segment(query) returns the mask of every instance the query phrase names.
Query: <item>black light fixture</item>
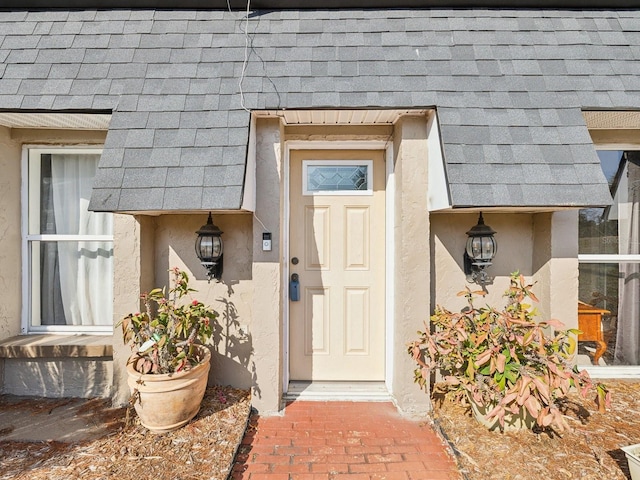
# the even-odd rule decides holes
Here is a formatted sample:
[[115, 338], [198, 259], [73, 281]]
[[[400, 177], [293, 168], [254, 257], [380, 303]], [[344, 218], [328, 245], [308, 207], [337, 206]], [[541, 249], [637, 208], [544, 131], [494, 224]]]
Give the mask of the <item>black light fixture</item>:
[[209, 212], [207, 223], [201, 227], [197, 232], [197, 237], [195, 245], [195, 251], [201, 263], [207, 271], [207, 278], [209, 283], [213, 277], [218, 280], [221, 278], [223, 267], [223, 244], [221, 236], [223, 232], [217, 226], [213, 224], [211, 212]]
[[477, 283], [483, 286], [491, 282], [492, 280], [485, 271], [485, 268], [491, 265], [497, 250], [497, 243], [494, 237], [495, 231], [489, 226], [484, 223], [482, 212], [479, 215], [478, 223], [468, 231], [466, 233], [468, 237], [464, 255], [464, 269], [468, 281]]

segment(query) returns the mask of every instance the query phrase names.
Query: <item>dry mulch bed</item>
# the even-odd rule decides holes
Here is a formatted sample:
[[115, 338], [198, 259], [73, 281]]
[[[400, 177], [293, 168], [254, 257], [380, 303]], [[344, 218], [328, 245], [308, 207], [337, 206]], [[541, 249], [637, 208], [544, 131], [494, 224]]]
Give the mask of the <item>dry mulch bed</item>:
[[[248, 391], [214, 387], [208, 389], [199, 415], [184, 428], [164, 435], [150, 434], [134, 420], [128, 427], [124, 427], [125, 409], [108, 409], [103, 401], [89, 402], [86, 408], [93, 410], [96, 420], [109, 425], [112, 432], [99, 440], [82, 443], [41, 442], [35, 443], [0, 441], [0, 479], [36, 480], [81, 479], [122, 479], [151, 480], [226, 479], [237, 448], [241, 441], [250, 413], [250, 400]], [[591, 479], [624, 480], [630, 478], [625, 457], [619, 447], [640, 442], [640, 382], [606, 381], [613, 395], [611, 410], [601, 415], [591, 401], [573, 395], [567, 405], [566, 415], [572, 430], [559, 433], [549, 430], [545, 431], [510, 433], [490, 432], [473, 420], [467, 409], [449, 401], [439, 394], [434, 395], [434, 422], [453, 446], [463, 475], [469, 480], [536, 480]], [[21, 405], [23, 409], [39, 409], [45, 404]]]
[[[42, 442], [31, 443], [8, 441], [0, 441], [0, 479], [36, 480], [81, 479], [125, 479], [148, 480], [226, 479], [232, 466], [233, 458], [242, 439], [251, 409], [249, 391], [226, 387], [208, 388], [199, 413], [188, 425], [176, 431], [161, 435], [152, 434], [142, 427], [134, 413], [129, 425], [125, 425], [126, 409], [109, 409], [104, 400], [88, 402], [86, 408], [93, 409], [95, 420], [108, 425], [111, 433], [97, 440], [82, 443]], [[34, 404], [20, 405], [23, 411], [40, 408], [47, 402], [54, 406], [56, 401], [44, 399], [40, 402], [29, 400]]]
[[452, 402], [434, 389], [434, 415], [436, 423], [453, 446], [462, 472], [470, 480], [483, 480], [496, 479], [505, 480], [594, 479], [621, 480], [630, 479], [626, 457], [620, 447], [640, 443], [640, 382], [606, 380], [606, 384], [612, 393], [612, 406], [605, 414], [599, 413], [591, 399], [583, 399], [577, 394], [571, 396], [565, 407], [565, 413], [572, 430], [559, 433], [552, 430], [509, 433], [492, 432], [483, 427], [472, 418], [469, 409]]

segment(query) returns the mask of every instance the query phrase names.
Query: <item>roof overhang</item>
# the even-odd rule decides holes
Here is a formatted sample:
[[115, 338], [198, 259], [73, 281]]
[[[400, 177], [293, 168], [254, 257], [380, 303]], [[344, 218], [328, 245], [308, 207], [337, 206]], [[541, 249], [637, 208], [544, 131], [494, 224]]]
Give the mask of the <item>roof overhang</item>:
[[92, 114], [90, 113], [57, 113], [31, 112], [27, 113], [21, 112], [0, 112], [0, 126], [11, 128], [38, 129], [62, 129], [85, 130], [107, 130], [111, 119], [111, 114], [103, 113]]
[[625, 111], [609, 110], [605, 111], [601, 110], [596, 111], [587, 110], [582, 112], [589, 130], [613, 130], [640, 129], [640, 111]]
[[294, 109], [253, 111], [255, 118], [279, 118], [284, 126], [316, 126], [338, 125], [347, 126], [384, 125], [393, 125], [401, 116], [410, 115], [414, 116], [419, 115], [425, 116], [433, 109], [425, 108], [418, 109]]

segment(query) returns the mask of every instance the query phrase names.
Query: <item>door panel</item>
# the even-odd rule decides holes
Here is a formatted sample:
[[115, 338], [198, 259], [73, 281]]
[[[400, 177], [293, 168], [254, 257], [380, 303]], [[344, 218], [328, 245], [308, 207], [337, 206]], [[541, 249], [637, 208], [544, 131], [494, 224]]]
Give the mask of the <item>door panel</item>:
[[370, 206], [363, 206], [351, 207], [347, 206], [345, 209], [345, 246], [344, 250], [345, 258], [345, 270], [368, 270], [370, 267], [369, 262], [370, 236], [369, 214]]
[[385, 313], [384, 271], [385, 259], [385, 178], [384, 155], [382, 151], [305, 151], [291, 151], [290, 186], [290, 256], [300, 259], [297, 265], [291, 264], [290, 272], [299, 274], [301, 301], [290, 302], [290, 376], [292, 380], [338, 381], [343, 380], [366, 381], [384, 381]]

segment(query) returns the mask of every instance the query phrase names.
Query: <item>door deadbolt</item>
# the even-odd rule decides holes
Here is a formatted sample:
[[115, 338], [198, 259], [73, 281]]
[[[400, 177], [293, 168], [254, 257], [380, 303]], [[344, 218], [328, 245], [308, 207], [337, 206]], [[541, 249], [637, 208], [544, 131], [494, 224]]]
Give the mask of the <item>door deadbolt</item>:
[[293, 257], [291, 260], [291, 262], [293, 265], [297, 265], [299, 263], [299, 259], [297, 257]]

